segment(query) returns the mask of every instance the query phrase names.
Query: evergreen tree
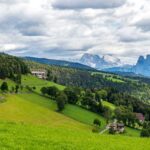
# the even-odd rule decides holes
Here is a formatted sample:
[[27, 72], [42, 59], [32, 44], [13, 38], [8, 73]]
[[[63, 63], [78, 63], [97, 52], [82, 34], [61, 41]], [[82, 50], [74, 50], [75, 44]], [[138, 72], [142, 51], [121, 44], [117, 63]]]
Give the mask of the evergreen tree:
[[65, 107], [65, 105], [67, 101], [67, 96], [63, 93], [62, 93], [56, 97], [57, 107], [58, 107], [58, 111], [62, 111]]
[[8, 91], [8, 86], [7, 82], [3, 82], [1, 86], [1, 91], [4, 91], [2, 92], [7, 91]]

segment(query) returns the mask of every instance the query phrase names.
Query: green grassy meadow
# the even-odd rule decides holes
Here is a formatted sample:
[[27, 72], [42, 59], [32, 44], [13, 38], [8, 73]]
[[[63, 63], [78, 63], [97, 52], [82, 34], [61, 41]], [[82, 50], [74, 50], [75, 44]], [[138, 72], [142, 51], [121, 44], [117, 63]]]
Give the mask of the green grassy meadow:
[[65, 87], [65, 86], [57, 84], [56, 83], [45, 80], [40, 79], [31, 75], [23, 75], [22, 78], [22, 85], [24, 86], [28, 86], [26, 85], [33, 87], [35, 86], [36, 87], [36, 91], [39, 93], [41, 88], [45, 86], [45, 87], [52, 86], [56, 86], [59, 90], [63, 90]]
[[[98, 134], [92, 133], [92, 128], [93, 120], [96, 118], [100, 119], [102, 124], [101, 129], [105, 127], [106, 123], [105, 119], [99, 115], [86, 110], [80, 107], [73, 105], [67, 104], [65, 108], [62, 113], [57, 112], [57, 107], [55, 102], [49, 98], [42, 96], [39, 94], [41, 87], [46, 86], [57, 86], [62, 91], [65, 87], [52, 82], [41, 80], [30, 75], [24, 76], [22, 82], [24, 86], [36, 86], [36, 93], [28, 93], [10, 94], [8, 93], [3, 95], [7, 101], [0, 103], [0, 149], [5, 150], [9, 149], [12, 150], [12, 149], [43, 150], [47, 149], [50, 150], [132, 150], [149, 150], [150, 139], [144, 138], [139, 138], [140, 132], [136, 130], [127, 127], [125, 135], [115, 135], [113, 136], [106, 133], [102, 135]], [[103, 100], [103, 105], [110, 107], [113, 111], [115, 109], [114, 105]], [[7, 79], [9, 87], [14, 84], [12, 81], [8, 80]]]
[[124, 83], [124, 81], [123, 80], [112, 77], [107, 77], [107, 80], [109, 80], [113, 82]]
[[65, 109], [63, 110], [63, 114], [71, 118], [73, 118], [73, 119], [86, 124], [91, 125], [93, 124], [93, 120], [97, 118], [97, 119], [101, 120], [101, 126], [102, 130], [106, 125], [106, 122], [104, 118], [99, 115], [84, 109], [77, 106], [71, 105], [66, 105]]
[[56, 105], [53, 101], [38, 95], [34, 94], [21, 94], [17, 95], [7, 95], [6, 98], [6, 102], [0, 104], [0, 120], [12, 121], [17, 122], [23, 122], [31, 124], [40, 125], [52, 126], [59, 127], [69, 127], [71, 126], [73, 128], [82, 130], [91, 130], [91, 128], [90, 126], [79, 122], [61, 114], [57, 112], [56, 111]]
[[103, 105], [109, 107], [113, 112], [115, 110], [116, 106], [113, 104], [106, 101], [102, 101], [102, 103]]
[[51, 128], [43, 126], [38, 126], [20, 123], [6, 122], [0, 122], [0, 146], [2, 149], [9, 150], [23, 149], [28, 150], [46, 150], [44, 149], [51, 150], [149, 150], [150, 140], [147, 138], [141, 138], [120, 136], [102, 135], [90, 133], [83, 131], [79, 130], [79, 131], [72, 130], [72, 128], [61, 128], [51, 127]]

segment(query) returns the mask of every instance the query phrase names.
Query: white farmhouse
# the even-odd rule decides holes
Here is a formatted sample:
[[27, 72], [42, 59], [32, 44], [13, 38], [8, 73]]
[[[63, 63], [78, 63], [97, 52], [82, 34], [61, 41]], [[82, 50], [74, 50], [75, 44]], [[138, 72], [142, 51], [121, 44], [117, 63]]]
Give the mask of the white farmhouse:
[[46, 79], [47, 77], [47, 71], [45, 70], [31, 70], [32, 75], [33, 75], [41, 79]]

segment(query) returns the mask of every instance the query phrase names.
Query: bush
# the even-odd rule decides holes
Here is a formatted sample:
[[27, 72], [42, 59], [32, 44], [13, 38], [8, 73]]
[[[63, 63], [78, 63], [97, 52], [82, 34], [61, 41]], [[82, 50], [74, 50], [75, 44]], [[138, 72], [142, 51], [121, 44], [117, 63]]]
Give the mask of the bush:
[[101, 125], [101, 121], [98, 119], [94, 119], [93, 124], [100, 127]]
[[47, 94], [47, 88], [46, 87], [42, 87], [41, 90], [40, 90], [43, 95]]
[[58, 111], [63, 111], [65, 107], [65, 105], [67, 102], [67, 96], [63, 93], [62, 93], [56, 97], [57, 107], [58, 107]]
[[65, 95], [66, 94], [68, 98], [68, 103], [72, 104], [76, 104], [78, 100], [78, 97], [76, 93], [73, 89], [69, 88], [66, 88], [64, 91]]
[[1, 89], [4, 93], [4, 91], [8, 91], [8, 86], [7, 82], [3, 82], [1, 86]]
[[54, 98], [58, 95], [59, 91], [57, 87], [53, 86], [49, 87], [47, 89], [47, 94], [52, 97]]
[[34, 86], [31, 88], [34, 90], [36, 90], [36, 87]]
[[150, 137], [150, 129], [142, 129], [141, 133], [141, 137]]

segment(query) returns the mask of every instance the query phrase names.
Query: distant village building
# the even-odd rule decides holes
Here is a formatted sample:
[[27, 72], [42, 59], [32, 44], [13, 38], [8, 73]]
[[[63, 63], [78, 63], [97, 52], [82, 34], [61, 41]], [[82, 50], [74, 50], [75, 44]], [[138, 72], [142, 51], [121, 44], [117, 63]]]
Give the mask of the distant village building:
[[145, 121], [145, 118], [143, 114], [141, 113], [135, 113], [136, 118], [142, 123]]
[[109, 129], [114, 131], [116, 133], [123, 133], [125, 130], [125, 125], [122, 123], [112, 123], [111, 125], [110, 123]]
[[32, 75], [33, 75], [41, 79], [47, 79], [47, 71], [45, 70], [31, 70]]

